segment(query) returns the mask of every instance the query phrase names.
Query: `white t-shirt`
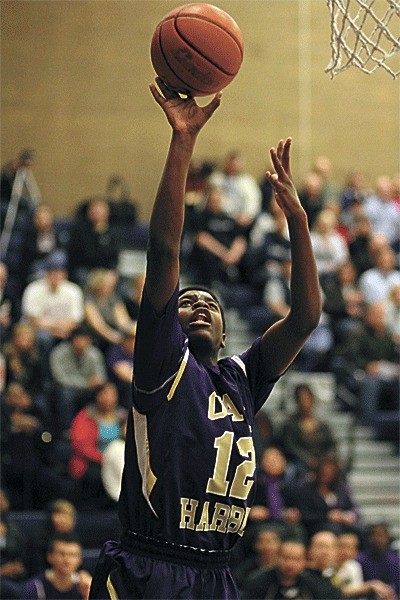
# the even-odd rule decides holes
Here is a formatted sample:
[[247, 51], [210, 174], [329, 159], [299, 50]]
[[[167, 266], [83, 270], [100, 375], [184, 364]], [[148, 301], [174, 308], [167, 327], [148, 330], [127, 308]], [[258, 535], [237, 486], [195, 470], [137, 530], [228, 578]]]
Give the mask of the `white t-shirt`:
[[22, 301], [22, 311], [25, 316], [36, 318], [41, 317], [48, 317], [56, 319], [70, 319], [78, 323], [82, 321], [84, 317], [83, 302], [83, 294], [81, 288], [75, 283], [68, 281], [61, 281], [56, 290], [52, 291], [45, 277], [44, 278], [31, 282], [26, 288], [23, 294]]

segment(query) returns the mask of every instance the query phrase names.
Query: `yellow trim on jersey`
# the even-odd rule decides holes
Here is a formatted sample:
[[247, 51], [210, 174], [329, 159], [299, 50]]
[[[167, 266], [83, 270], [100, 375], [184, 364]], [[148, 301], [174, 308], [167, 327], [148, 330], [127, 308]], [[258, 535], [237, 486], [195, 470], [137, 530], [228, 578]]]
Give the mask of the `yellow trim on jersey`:
[[111, 578], [109, 574], [106, 584], [109, 596], [111, 600], [119, 600], [119, 598], [115, 588], [111, 580]]
[[150, 450], [147, 429], [147, 419], [146, 415], [140, 413], [133, 407], [134, 434], [138, 460], [138, 465], [142, 480], [142, 492], [153, 513], [158, 517], [150, 501], [150, 495], [157, 480], [157, 478], [152, 471], [150, 464]]
[[183, 357], [179, 368], [174, 381], [171, 387], [170, 391], [167, 396], [167, 400], [170, 401], [172, 398], [179, 383], [187, 364], [189, 355], [189, 349], [187, 348]]

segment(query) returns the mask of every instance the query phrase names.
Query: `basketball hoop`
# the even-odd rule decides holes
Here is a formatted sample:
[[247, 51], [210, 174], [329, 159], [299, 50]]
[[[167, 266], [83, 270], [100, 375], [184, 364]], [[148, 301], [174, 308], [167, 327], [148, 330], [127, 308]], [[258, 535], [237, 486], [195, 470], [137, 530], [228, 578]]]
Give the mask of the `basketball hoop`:
[[400, 73], [400, 56], [396, 54], [400, 49], [400, 0], [327, 0], [331, 16], [331, 60], [325, 71], [330, 73], [331, 78], [353, 66], [369, 74], [380, 68], [384, 69], [395, 79]]

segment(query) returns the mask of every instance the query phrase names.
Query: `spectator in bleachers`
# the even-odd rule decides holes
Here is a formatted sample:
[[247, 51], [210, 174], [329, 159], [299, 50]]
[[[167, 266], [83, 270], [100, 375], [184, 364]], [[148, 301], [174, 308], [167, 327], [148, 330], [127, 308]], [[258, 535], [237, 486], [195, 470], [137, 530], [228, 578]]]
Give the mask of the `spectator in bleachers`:
[[222, 170], [217, 170], [212, 173], [209, 179], [211, 186], [219, 188], [223, 195], [223, 199], [222, 210], [235, 220], [237, 224], [247, 232], [249, 232], [257, 216], [261, 210], [261, 203], [262, 199], [260, 187], [254, 177], [245, 171], [245, 158], [241, 152], [237, 151], [232, 151], [225, 158]]
[[52, 377], [56, 385], [55, 389], [53, 407], [59, 432], [68, 430], [74, 417], [80, 408], [89, 403], [95, 389], [106, 382], [106, 367], [104, 357], [100, 350], [92, 344], [92, 340], [87, 328], [80, 326], [72, 331], [69, 340], [60, 343], [50, 352], [50, 368]]
[[106, 351], [111, 344], [120, 344], [123, 338], [124, 332], [131, 331], [135, 329], [135, 322], [131, 319], [124, 303], [116, 290], [118, 277], [115, 271], [107, 269], [96, 269], [90, 272], [87, 283], [84, 306], [86, 322], [90, 329], [94, 342], [102, 351]]
[[223, 209], [222, 192], [220, 188], [211, 186], [207, 191], [205, 208], [197, 216], [195, 226], [195, 235], [193, 247], [188, 266], [193, 279], [209, 286], [216, 282], [226, 283], [240, 281], [239, 266], [247, 245], [243, 227]]
[[296, 406], [296, 411], [287, 417], [282, 426], [279, 438], [284, 453], [289, 462], [294, 466], [296, 473], [296, 479], [302, 480], [307, 473], [316, 469], [320, 456], [336, 450], [336, 443], [328, 424], [324, 422], [314, 414], [315, 396], [310, 387], [304, 383], [295, 387], [294, 395]]
[[396, 345], [400, 345], [400, 283], [392, 287], [390, 291], [389, 295], [384, 302], [386, 309], [386, 323], [388, 328], [392, 335], [392, 338]]
[[313, 534], [310, 540], [308, 551], [308, 570], [311, 572], [316, 573], [329, 580], [333, 579], [335, 573], [337, 561], [338, 543], [337, 535], [330, 530], [322, 528]]
[[316, 158], [312, 168], [313, 172], [318, 174], [323, 179], [322, 196], [322, 200], [324, 206], [332, 202], [338, 202], [339, 191], [334, 179], [332, 162], [329, 157], [321, 155]]
[[309, 536], [313, 536], [317, 531], [328, 530], [337, 533], [345, 531], [351, 527], [359, 526], [359, 517], [358, 510], [354, 502], [339, 459], [336, 454], [332, 453], [320, 458], [313, 478], [298, 485], [293, 495], [301, 515], [301, 519]]
[[[368, 305], [363, 321], [360, 326], [347, 335], [333, 363], [334, 368], [339, 382], [359, 397], [359, 414], [366, 424], [374, 426], [380, 410], [387, 409], [398, 410], [398, 389], [399, 361], [398, 348], [394, 341], [391, 333], [386, 325], [386, 317], [385, 306], [382, 302]], [[396, 412], [392, 417], [396, 419]]]
[[399, 595], [399, 584], [400, 580], [399, 563], [399, 556], [397, 552], [390, 549], [390, 537], [387, 525], [383, 523], [374, 523], [368, 527], [366, 538], [365, 549], [358, 555], [357, 559], [361, 565], [365, 581], [375, 580], [379, 580], [388, 585], [393, 589], [397, 598]]
[[72, 330], [79, 325], [83, 318], [83, 295], [79, 286], [72, 282], [67, 280], [66, 262], [64, 256], [56, 252], [47, 258], [45, 265], [46, 273], [44, 277], [30, 283], [25, 289], [22, 300], [23, 315], [35, 330], [38, 341], [43, 351], [47, 353], [55, 343], [69, 337]]
[[384, 301], [389, 295], [392, 288], [396, 285], [400, 285], [400, 271], [396, 268], [395, 255], [393, 250], [388, 244], [378, 249], [374, 254], [374, 266], [363, 273], [359, 279], [359, 286], [365, 300], [369, 304]]
[[35, 279], [38, 279], [44, 276], [46, 268], [46, 260], [50, 255], [56, 251], [63, 252], [66, 260], [66, 254], [63, 248], [63, 243], [59, 233], [56, 229], [55, 224], [55, 217], [52, 209], [47, 203], [41, 203], [35, 208], [32, 222], [29, 225], [26, 234], [21, 253], [21, 274], [24, 284]]
[[6, 379], [7, 383], [14, 382], [20, 383], [32, 397], [33, 404], [39, 408], [44, 417], [48, 417], [48, 403], [46, 393], [46, 375], [42, 360], [40, 356], [35, 334], [35, 330], [28, 324], [21, 322], [13, 326], [12, 335], [10, 341], [5, 344], [3, 349], [6, 365]]
[[120, 247], [119, 236], [115, 227], [110, 222], [110, 209], [108, 203], [100, 197], [90, 199], [84, 216], [75, 216], [75, 221], [72, 229], [68, 248], [69, 272], [72, 280], [83, 286], [90, 272], [94, 269], [116, 269], [117, 265]]
[[111, 379], [116, 384], [119, 394], [120, 402], [125, 408], [129, 409], [131, 404], [132, 394], [133, 368], [133, 357], [136, 334], [135, 330], [123, 333], [123, 338], [120, 344], [116, 344], [110, 347], [107, 352], [106, 359], [107, 368]]
[[127, 411], [118, 405], [118, 394], [115, 385], [106, 382], [97, 392], [94, 403], [82, 409], [73, 420], [71, 427], [71, 444], [73, 453], [69, 465], [70, 474], [80, 485], [80, 492], [81, 504], [86, 508], [102, 508], [108, 504], [101, 478], [101, 466], [103, 458], [103, 453], [109, 443], [121, 436], [121, 429], [126, 419]]
[[0, 337], [3, 343], [8, 339], [11, 332], [12, 324], [17, 318], [16, 309], [16, 304], [7, 290], [8, 269], [6, 264], [4, 262], [0, 262]]
[[349, 259], [339, 267], [334, 275], [322, 282], [323, 298], [323, 309], [330, 319], [330, 326], [334, 334], [336, 344], [340, 342], [348, 331], [352, 331], [360, 322], [363, 316], [364, 304], [363, 296], [358, 286], [357, 275], [354, 265]]
[[379, 580], [364, 581], [362, 569], [360, 564], [357, 560], [359, 541], [359, 536], [355, 533], [349, 532], [338, 535], [337, 569], [333, 577], [334, 584], [339, 587], [346, 598], [378, 597], [383, 600], [397, 600], [392, 588], [386, 584]]
[[30, 569], [32, 574], [43, 571], [48, 567], [47, 558], [47, 551], [50, 540], [57, 535], [70, 534], [76, 535], [76, 511], [74, 505], [66, 499], [57, 499], [46, 506], [46, 518], [39, 528], [35, 530], [31, 536], [31, 558]]
[[9, 600], [15, 598], [21, 598], [22, 584], [28, 573], [29, 563], [29, 552], [28, 541], [25, 535], [17, 526], [13, 524], [9, 517], [9, 510], [10, 506], [8, 497], [4, 489], [0, 489], [0, 594], [1, 598]]
[[68, 481], [49, 464], [53, 446], [51, 445], [52, 437], [47, 426], [40, 420], [37, 409], [33, 407], [31, 398], [19, 383], [14, 382], [9, 384], [6, 390], [2, 404], [1, 433], [1, 451], [2, 481], [8, 490], [12, 508], [17, 509], [40, 507], [47, 501], [71, 492]]
[[110, 223], [114, 225], [124, 225], [129, 222], [132, 226], [137, 220], [137, 210], [136, 201], [131, 197], [131, 193], [127, 182], [123, 176], [117, 174], [113, 174], [109, 178], [106, 185], [106, 199], [109, 205], [110, 211]]
[[349, 256], [349, 252], [345, 240], [336, 230], [338, 222], [334, 211], [329, 208], [324, 208], [316, 217], [311, 230], [311, 240], [316, 260], [319, 277], [321, 281], [334, 275], [342, 264], [348, 260]]
[[352, 262], [354, 263], [358, 277], [365, 271], [373, 266], [372, 259], [370, 253], [370, 243], [372, 235], [372, 231], [371, 224], [368, 218], [363, 215], [361, 215], [354, 218], [353, 222], [349, 226], [349, 250]]
[[375, 182], [375, 193], [367, 197], [365, 201], [364, 210], [365, 214], [371, 222], [373, 232], [376, 233], [384, 234], [391, 244], [399, 240], [399, 211], [393, 199], [392, 190], [393, 192], [391, 177], [384, 175], [380, 175]]
[[50, 569], [40, 573], [25, 583], [23, 590], [23, 596], [24, 600], [36, 599], [46, 599], [53, 600], [57, 599], [74, 600], [80, 600], [88, 598], [92, 578], [88, 572], [81, 570], [78, 571], [82, 561], [82, 548], [78, 539], [69, 534], [59, 534], [51, 540], [48, 547], [47, 560], [50, 565]]
[[288, 598], [292, 600], [302, 599], [333, 600], [343, 597], [339, 589], [332, 585], [328, 579], [315, 572], [311, 572], [306, 569], [306, 548], [303, 542], [289, 539], [282, 542], [278, 556], [277, 567], [271, 569], [255, 571], [242, 590], [242, 599], [261, 600], [267, 598], [273, 600]]
[[238, 586], [239, 590], [246, 586], [246, 582], [251, 579], [254, 573], [269, 569], [276, 567], [277, 563], [282, 539], [280, 530], [272, 525], [263, 524], [250, 528], [249, 532], [245, 531], [245, 536], [252, 538], [251, 545], [252, 554], [243, 560], [232, 566], [232, 572], [235, 580]]
[[312, 227], [317, 216], [323, 208], [324, 206], [323, 190], [324, 184], [323, 178], [318, 174], [311, 171], [306, 175], [303, 183], [299, 191], [299, 199], [307, 215], [310, 229]]
[[145, 280], [145, 273], [139, 273], [134, 276], [131, 281], [131, 286], [128, 294], [124, 294], [122, 298], [128, 312], [130, 318], [135, 324], [138, 317], [139, 309], [143, 291]]
[[304, 530], [300, 523], [301, 516], [297, 507], [295, 506], [288, 481], [287, 466], [287, 462], [285, 456], [277, 446], [272, 445], [265, 449], [261, 457], [259, 470], [257, 478], [257, 485], [254, 503], [249, 515], [249, 523], [262, 521], [279, 525], [282, 531], [282, 535], [295, 535], [301, 539], [306, 537], [304, 535]]
[[273, 211], [273, 223], [272, 228], [261, 234], [254, 233], [255, 236], [260, 236], [256, 242], [253, 234], [244, 259], [248, 264], [248, 280], [253, 284], [263, 286], [271, 276], [275, 275], [280, 276], [282, 272], [283, 263], [290, 258], [290, 243], [288, 233], [287, 222], [283, 211], [278, 207], [275, 201], [272, 203]]
[[359, 171], [355, 170], [350, 172], [347, 177], [346, 183], [344, 188], [340, 194], [340, 203], [343, 211], [345, 211], [351, 207], [355, 202], [360, 202], [361, 204], [364, 202], [366, 191], [363, 174]]

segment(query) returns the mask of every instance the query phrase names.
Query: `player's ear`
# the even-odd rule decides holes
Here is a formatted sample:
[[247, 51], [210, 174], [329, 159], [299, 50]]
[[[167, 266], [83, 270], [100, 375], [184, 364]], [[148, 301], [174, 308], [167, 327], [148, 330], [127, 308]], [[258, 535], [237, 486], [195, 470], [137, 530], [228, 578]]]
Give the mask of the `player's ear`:
[[224, 348], [226, 344], [226, 333], [223, 333], [222, 336], [220, 346], [220, 348]]

